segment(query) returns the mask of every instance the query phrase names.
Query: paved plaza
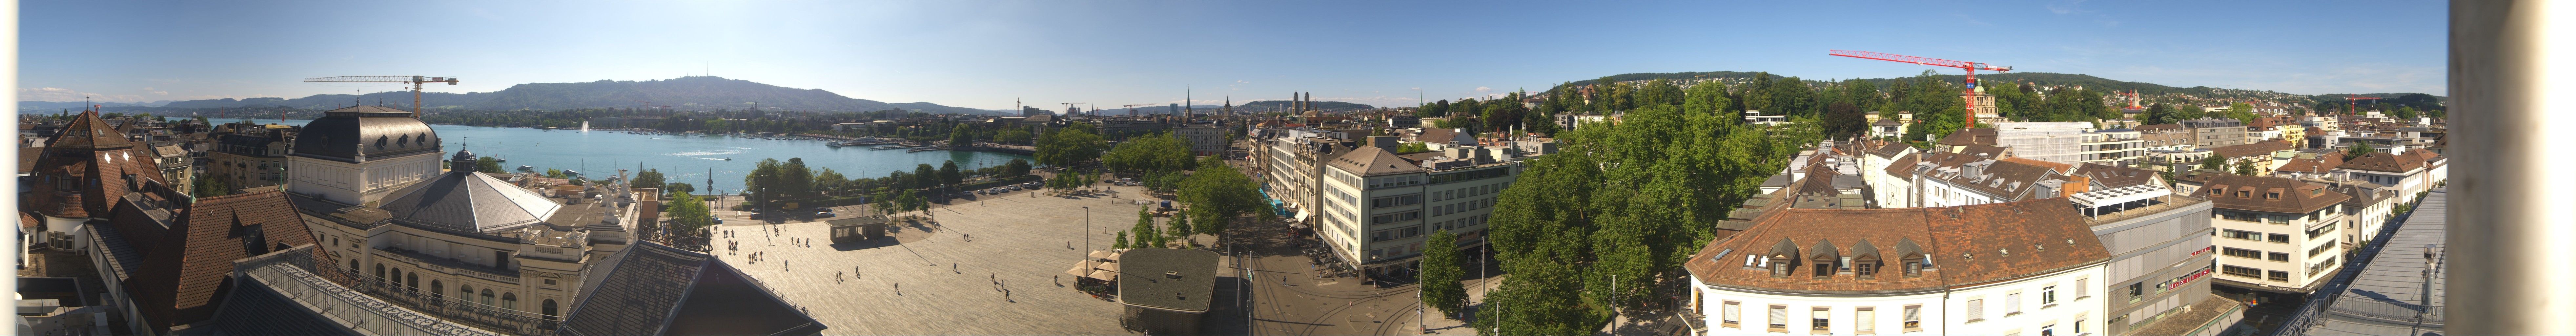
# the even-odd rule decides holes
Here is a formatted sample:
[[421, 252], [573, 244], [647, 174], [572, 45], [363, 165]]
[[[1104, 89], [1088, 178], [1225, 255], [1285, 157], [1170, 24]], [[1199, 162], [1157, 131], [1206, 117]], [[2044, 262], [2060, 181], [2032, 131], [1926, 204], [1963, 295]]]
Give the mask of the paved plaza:
[[[820, 221], [780, 223], [727, 219], [716, 244], [718, 254], [831, 328], [825, 334], [1136, 334], [1120, 327], [1117, 321], [1122, 305], [1073, 290], [1074, 278], [1055, 278], [1084, 257], [1085, 234], [1091, 249], [1108, 249], [1117, 231], [1132, 227], [1136, 219], [1138, 187], [1105, 187], [1118, 190], [1117, 196], [1059, 197], [1031, 191], [951, 201], [930, 211], [935, 224], [897, 221], [905, 242], [830, 244], [826, 223]], [[1240, 333], [1241, 326], [1223, 327], [1220, 312], [1210, 312], [1210, 333]], [[1220, 299], [1231, 300], [1232, 276], [1220, 280]], [[844, 217], [863, 214], [862, 208], [841, 209]], [[1084, 226], [1085, 206], [1089, 206], [1090, 228]], [[1218, 310], [1230, 313], [1232, 304], [1220, 304]], [[740, 250], [728, 250], [728, 242], [738, 242]], [[920, 212], [907, 212], [897, 216], [920, 216]]]

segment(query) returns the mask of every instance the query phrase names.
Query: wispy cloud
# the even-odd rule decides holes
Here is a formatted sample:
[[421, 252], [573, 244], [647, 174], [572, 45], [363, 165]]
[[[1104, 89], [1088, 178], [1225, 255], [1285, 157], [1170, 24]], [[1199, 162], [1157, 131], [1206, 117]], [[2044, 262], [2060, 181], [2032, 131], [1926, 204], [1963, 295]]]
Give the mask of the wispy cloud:
[[1476, 92], [1492, 92], [1493, 90], [1492, 88], [1483, 86], [1480, 86], [1475, 89]]

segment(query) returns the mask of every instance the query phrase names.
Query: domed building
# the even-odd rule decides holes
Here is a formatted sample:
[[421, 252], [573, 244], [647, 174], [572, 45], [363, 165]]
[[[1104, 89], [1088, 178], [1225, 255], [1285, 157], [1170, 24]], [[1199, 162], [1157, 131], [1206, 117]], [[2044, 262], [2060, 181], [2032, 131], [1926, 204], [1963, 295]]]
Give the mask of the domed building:
[[389, 107], [361, 105], [326, 111], [325, 116], [308, 123], [294, 141], [289, 160], [290, 192], [319, 198], [342, 204], [364, 205], [381, 200], [385, 194], [414, 182], [436, 176], [439, 172], [439, 157], [443, 150], [440, 139], [430, 127], [409, 112]]

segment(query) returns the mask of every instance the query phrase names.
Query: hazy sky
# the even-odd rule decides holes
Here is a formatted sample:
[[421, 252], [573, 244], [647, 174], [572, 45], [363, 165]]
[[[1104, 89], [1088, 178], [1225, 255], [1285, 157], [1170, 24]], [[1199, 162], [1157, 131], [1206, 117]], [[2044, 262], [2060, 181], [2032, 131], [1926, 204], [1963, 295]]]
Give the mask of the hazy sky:
[[2273, 90], [2299, 94], [2421, 92], [2445, 95], [2445, 4], [2432, 1], [2131, 2], [1991, 1], [1943, 2], [1359, 2], [1355, 1], [1031, 2], [532, 2], [274, 1], [246, 2], [22, 1], [21, 100], [76, 101], [85, 93], [113, 101], [270, 97], [396, 90], [397, 86], [299, 82], [304, 77], [355, 75], [461, 76], [463, 84], [429, 86], [435, 92], [492, 92], [519, 83], [663, 79], [703, 73], [796, 88], [818, 88], [860, 99], [1002, 109], [1016, 100], [1055, 109], [1064, 101], [1102, 106], [1179, 102], [1188, 88], [1200, 104], [1286, 98], [1291, 91], [1312, 91], [1318, 100], [1411, 106], [1418, 93], [1431, 99], [1470, 97], [1623, 73], [1701, 71], [1764, 71], [1813, 79], [1910, 76], [1933, 67], [1826, 56], [1827, 49], [1863, 50], [2015, 66], [2022, 72], [2078, 73], [2159, 84]]

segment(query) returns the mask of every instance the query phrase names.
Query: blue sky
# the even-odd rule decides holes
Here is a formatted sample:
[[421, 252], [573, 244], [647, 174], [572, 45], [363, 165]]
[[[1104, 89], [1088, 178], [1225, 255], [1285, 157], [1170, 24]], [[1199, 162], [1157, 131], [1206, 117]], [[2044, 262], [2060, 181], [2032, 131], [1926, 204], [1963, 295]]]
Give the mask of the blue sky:
[[396, 90], [396, 86], [302, 83], [300, 78], [351, 75], [457, 76], [464, 84], [430, 86], [440, 92], [496, 91], [518, 83], [663, 79], [704, 73], [796, 88], [818, 88], [861, 99], [1000, 109], [1019, 99], [1040, 108], [1081, 101], [1101, 106], [1179, 102], [1192, 89], [1199, 104], [1286, 98], [1291, 91], [1311, 91], [1318, 100], [1409, 106], [1418, 94], [1436, 99], [1478, 96], [1621, 73], [1700, 71], [1764, 71], [1813, 79], [1910, 76], [1932, 67], [1826, 56], [1827, 49], [1863, 50], [2015, 66], [2019, 71], [2073, 73], [2160, 84], [2272, 90], [2299, 94], [2415, 92], [2445, 94], [2445, 4], [2432, 1], [2321, 2], [2317, 1], [1618, 2], [1096, 1], [998, 2], [517, 2], [298, 1], [226, 2], [26, 1], [21, 8], [21, 100], [66, 101], [93, 94], [111, 102], [268, 97]]

